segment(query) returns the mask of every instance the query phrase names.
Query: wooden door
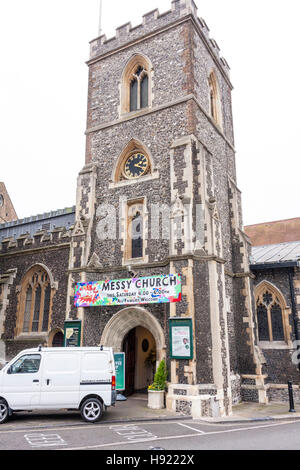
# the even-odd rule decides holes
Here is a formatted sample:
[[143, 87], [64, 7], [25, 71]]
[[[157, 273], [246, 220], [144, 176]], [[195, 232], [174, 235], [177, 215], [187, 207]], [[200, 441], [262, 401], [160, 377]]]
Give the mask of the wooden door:
[[132, 329], [127, 335], [124, 340], [123, 346], [123, 350], [125, 353], [125, 386], [126, 388], [124, 394], [127, 396], [134, 394], [135, 376], [135, 356], [136, 358], [135, 349], [135, 340], [136, 342], [135, 333], [135, 329]]
[[63, 347], [64, 345], [64, 336], [62, 332], [57, 332], [54, 337], [52, 343], [52, 347]]

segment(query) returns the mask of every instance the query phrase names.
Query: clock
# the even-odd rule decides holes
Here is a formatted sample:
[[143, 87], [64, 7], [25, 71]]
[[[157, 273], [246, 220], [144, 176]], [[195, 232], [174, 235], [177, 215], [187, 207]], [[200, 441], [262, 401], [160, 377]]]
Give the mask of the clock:
[[125, 163], [123, 172], [125, 177], [128, 179], [133, 179], [138, 178], [146, 174], [148, 170], [149, 166], [149, 162], [148, 158], [144, 155], [140, 153], [135, 153], [128, 158]]

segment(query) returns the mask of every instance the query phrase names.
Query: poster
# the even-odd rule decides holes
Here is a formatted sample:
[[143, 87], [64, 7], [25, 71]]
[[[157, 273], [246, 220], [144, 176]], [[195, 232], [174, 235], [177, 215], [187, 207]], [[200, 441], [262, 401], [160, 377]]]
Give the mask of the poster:
[[180, 302], [182, 297], [181, 290], [181, 278], [180, 274], [168, 274], [164, 275], [117, 280], [108, 280], [96, 282], [82, 283], [77, 284], [75, 290], [75, 307], [82, 307], [109, 306], [122, 305], [144, 304], [163, 303], [167, 303]]
[[170, 319], [170, 354], [171, 358], [178, 359], [193, 359], [193, 342], [192, 327], [192, 323], [191, 319], [175, 319], [177, 320]]
[[70, 322], [65, 322], [64, 335], [64, 343], [65, 347], [80, 347], [81, 343], [81, 321], [68, 321]]
[[125, 386], [125, 353], [115, 353], [114, 356], [115, 363], [116, 377], [116, 390], [119, 391], [124, 391], [126, 387]]

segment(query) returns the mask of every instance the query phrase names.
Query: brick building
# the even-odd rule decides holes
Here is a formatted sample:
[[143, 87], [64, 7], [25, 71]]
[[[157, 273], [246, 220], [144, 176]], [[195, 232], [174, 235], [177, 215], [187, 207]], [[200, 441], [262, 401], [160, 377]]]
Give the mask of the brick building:
[[7, 222], [13, 221], [17, 220], [17, 215], [6, 188], [4, 183], [0, 181], [0, 224]]
[[[157, 362], [166, 358], [169, 374], [167, 407], [194, 416], [230, 415], [233, 404], [245, 398], [267, 403], [268, 393], [263, 355], [257, 341], [257, 326], [253, 293], [253, 276], [249, 267], [250, 240], [243, 231], [240, 191], [237, 187], [231, 101], [232, 86], [227, 61], [222, 58], [216, 41], [211, 39], [205, 21], [199, 18], [193, 0], [172, 0], [170, 11], [160, 15], [157, 9], [143, 16], [143, 24], [132, 28], [130, 22], [118, 28], [114, 38], [99, 37], [91, 42], [85, 164], [77, 180], [76, 211], [58, 227], [41, 227], [34, 233], [20, 233], [19, 223], [2, 239], [0, 255], [0, 325], [2, 358], [9, 358], [17, 351], [34, 342], [59, 343], [66, 321], [80, 325], [80, 344], [112, 346], [116, 352], [126, 351], [126, 392], [145, 389], [153, 378], [153, 370], [146, 365], [150, 354]], [[182, 294], [179, 302], [118, 303], [120, 295], [116, 294], [113, 305], [89, 306], [74, 306], [75, 288], [78, 284], [90, 287], [110, 280], [120, 287], [122, 280], [169, 279], [180, 274]], [[180, 328], [188, 337], [188, 351], [175, 354]], [[9, 227], [0, 225], [0, 234]]]

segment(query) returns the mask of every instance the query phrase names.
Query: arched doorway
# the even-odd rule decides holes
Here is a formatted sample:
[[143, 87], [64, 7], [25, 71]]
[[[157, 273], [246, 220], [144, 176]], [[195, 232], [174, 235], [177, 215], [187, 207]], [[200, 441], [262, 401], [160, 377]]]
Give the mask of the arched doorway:
[[125, 395], [130, 395], [136, 392], [142, 392], [147, 391], [148, 386], [153, 382], [156, 360], [156, 345], [155, 340], [150, 331], [141, 326], [138, 326], [128, 332], [123, 341], [123, 352], [125, 352], [126, 364], [125, 374], [126, 386]]
[[50, 347], [64, 347], [64, 333], [60, 330], [56, 329], [50, 333], [49, 338], [48, 345], [50, 345]]
[[53, 338], [52, 345], [52, 347], [63, 347], [64, 345], [64, 334], [61, 332], [57, 332]]
[[[152, 379], [153, 375], [153, 371], [161, 359], [166, 357], [165, 335], [163, 329], [158, 321], [149, 311], [142, 307], [127, 307], [113, 316], [106, 325], [102, 335], [100, 345], [114, 348], [114, 352], [125, 352], [126, 356], [126, 369], [127, 375], [126, 391], [129, 395], [134, 391], [146, 388]], [[150, 365], [145, 362], [152, 350], [155, 362]]]

